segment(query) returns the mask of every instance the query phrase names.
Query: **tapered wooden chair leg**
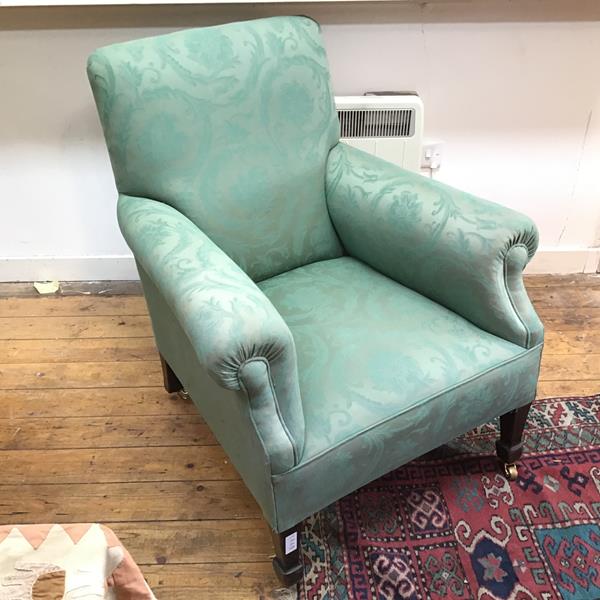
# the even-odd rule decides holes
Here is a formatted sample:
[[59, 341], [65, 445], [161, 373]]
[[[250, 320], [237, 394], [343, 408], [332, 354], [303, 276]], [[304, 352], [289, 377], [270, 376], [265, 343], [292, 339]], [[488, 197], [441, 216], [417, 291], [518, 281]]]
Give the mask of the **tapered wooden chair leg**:
[[500, 438], [496, 443], [496, 449], [498, 458], [503, 462], [505, 475], [508, 479], [513, 481], [517, 479], [518, 473], [516, 462], [521, 456], [523, 451], [523, 434], [524, 428], [531, 405], [531, 403], [524, 406], [506, 413], [500, 417]]
[[300, 526], [299, 524], [292, 528], [280, 533], [272, 531], [272, 535], [275, 552], [273, 560], [273, 568], [276, 575], [280, 582], [286, 587], [294, 585], [301, 579], [303, 572], [300, 550]]
[[183, 386], [170, 366], [167, 362], [162, 355], [160, 355], [161, 367], [162, 367], [163, 381], [165, 390], [169, 393], [174, 393], [183, 390]]

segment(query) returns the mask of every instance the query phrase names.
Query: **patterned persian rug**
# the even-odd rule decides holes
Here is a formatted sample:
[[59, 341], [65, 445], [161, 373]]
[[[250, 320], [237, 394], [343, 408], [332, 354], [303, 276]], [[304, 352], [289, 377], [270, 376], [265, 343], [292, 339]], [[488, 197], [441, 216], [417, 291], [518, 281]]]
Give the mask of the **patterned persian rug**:
[[497, 424], [488, 424], [358, 490], [305, 522], [303, 534], [304, 576], [298, 592], [301, 600], [420, 600], [457, 599], [492, 600], [600, 600], [600, 395], [592, 397], [547, 399], [535, 402], [529, 416], [524, 458], [520, 462], [518, 480], [511, 485], [500, 472], [493, 448], [498, 432]]

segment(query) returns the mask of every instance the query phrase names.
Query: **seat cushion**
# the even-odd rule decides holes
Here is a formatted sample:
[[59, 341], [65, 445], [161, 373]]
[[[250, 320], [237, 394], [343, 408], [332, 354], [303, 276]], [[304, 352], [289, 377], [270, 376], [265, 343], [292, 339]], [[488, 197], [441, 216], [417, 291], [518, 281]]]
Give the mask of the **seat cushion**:
[[261, 283], [260, 287], [280, 312], [292, 331], [297, 349], [301, 393], [306, 424], [306, 439], [303, 462], [392, 417], [403, 413], [448, 389], [458, 385], [522, 353], [524, 349], [484, 331], [440, 305], [392, 280], [353, 258], [343, 257], [301, 267]]

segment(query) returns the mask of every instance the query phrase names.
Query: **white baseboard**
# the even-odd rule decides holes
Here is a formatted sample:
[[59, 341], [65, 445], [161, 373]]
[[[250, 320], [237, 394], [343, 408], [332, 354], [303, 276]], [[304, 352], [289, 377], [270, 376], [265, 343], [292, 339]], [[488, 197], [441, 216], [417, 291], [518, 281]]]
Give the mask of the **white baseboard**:
[[540, 247], [538, 251], [525, 270], [525, 274], [562, 274], [585, 273], [596, 273], [600, 264], [600, 248], [572, 248]]
[[83, 281], [106, 280], [135, 280], [139, 279], [134, 260], [131, 255], [110, 255], [106, 256], [52, 257], [0, 258], [0, 281], [4, 282], [17, 281]]
[[[0, 258], [0, 282], [16, 281], [52, 281], [137, 280], [138, 275], [133, 257], [129, 255], [111, 255], [107, 256], [61, 257]], [[600, 248], [571, 248], [559, 249], [550, 247], [540, 248], [526, 270], [526, 274], [548, 274], [595, 273], [600, 263]]]

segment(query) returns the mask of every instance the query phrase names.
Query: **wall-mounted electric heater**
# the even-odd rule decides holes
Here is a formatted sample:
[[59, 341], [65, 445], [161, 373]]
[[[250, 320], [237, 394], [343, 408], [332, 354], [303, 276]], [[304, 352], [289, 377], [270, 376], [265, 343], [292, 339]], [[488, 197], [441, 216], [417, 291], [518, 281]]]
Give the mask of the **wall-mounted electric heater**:
[[420, 168], [423, 131], [423, 103], [417, 94], [348, 96], [337, 96], [335, 101], [341, 128], [341, 141], [382, 158], [404, 168], [418, 172]]

